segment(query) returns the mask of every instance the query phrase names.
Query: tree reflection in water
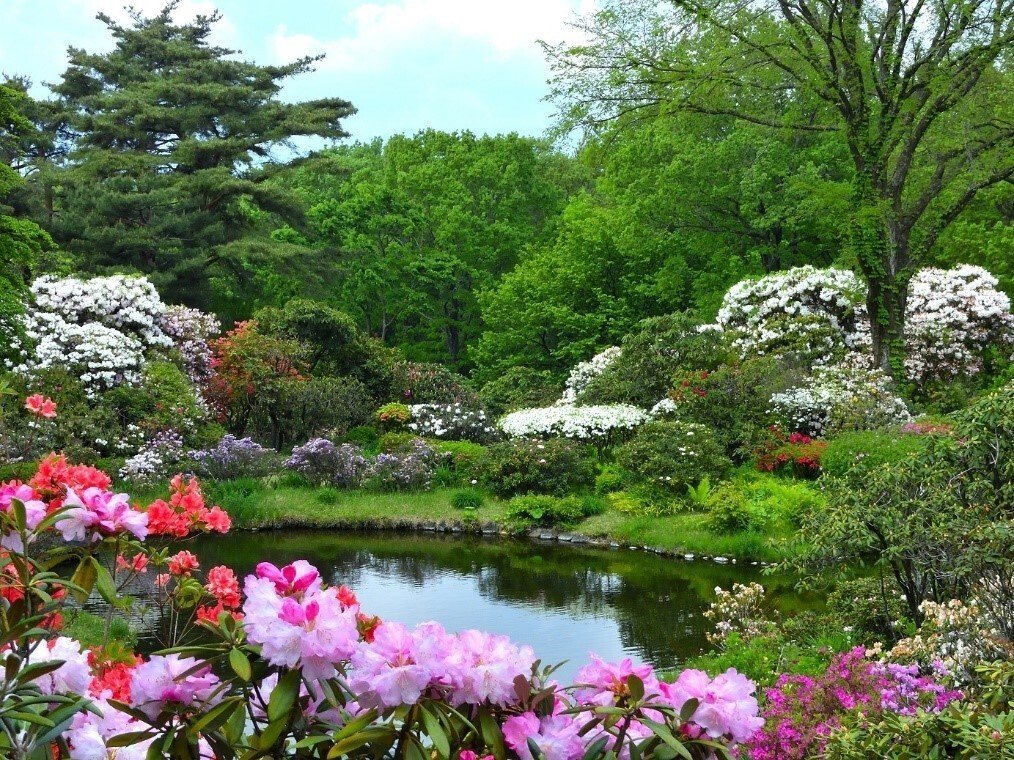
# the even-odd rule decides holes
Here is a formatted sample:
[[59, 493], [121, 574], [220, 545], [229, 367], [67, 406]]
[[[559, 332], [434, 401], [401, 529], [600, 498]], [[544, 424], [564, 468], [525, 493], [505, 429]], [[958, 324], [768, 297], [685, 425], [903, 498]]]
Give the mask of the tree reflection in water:
[[787, 613], [813, 605], [793, 592], [794, 577], [762, 575], [756, 567], [675, 560], [637, 551], [614, 551], [468, 536], [287, 530], [231, 534], [227, 537], [201, 539], [194, 545], [204, 567], [228, 563], [241, 577], [252, 571], [259, 560], [282, 565], [301, 558], [315, 564], [330, 583], [343, 583], [355, 589], [366, 612], [412, 624], [433, 618], [451, 628], [478, 627], [509, 635], [517, 641], [531, 644], [545, 661], [571, 660], [561, 675], [571, 674], [592, 649], [606, 658], [630, 656], [666, 669], [709, 647], [704, 635], [710, 626], [702, 614], [713, 597], [714, 587], [756, 581], [765, 584], [775, 604]]

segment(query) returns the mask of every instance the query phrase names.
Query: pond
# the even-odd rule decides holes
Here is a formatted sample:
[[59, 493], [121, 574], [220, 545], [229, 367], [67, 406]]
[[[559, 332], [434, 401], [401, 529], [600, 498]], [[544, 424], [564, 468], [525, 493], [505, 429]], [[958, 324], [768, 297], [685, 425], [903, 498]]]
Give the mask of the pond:
[[365, 612], [410, 625], [434, 619], [453, 631], [476, 628], [509, 635], [514, 641], [531, 645], [545, 664], [567, 661], [559, 675], [571, 677], [592, 651], [609, 660], [628, 656], [664, 668], [674, 667], [709, 647], [704, 634], [712, 628], [702, 614], [713, 599], [713, 588], [759, 580], [768, 588], [776, 606], [786, 613], [814, 607], [815, 602], [794, 593], [792, 576], [764, 576], [758, 567], [672, 559], [640, 551], [595, 549], [466, 536], [285, 530], [231, 534], [224, 538], [200, 538], [193, 547], [205, 568], [227, 563], [242, 579], [261, 560], [283, 565], [302, 558], [317, 566], [328, 583], [348, 585], [355, 591]]

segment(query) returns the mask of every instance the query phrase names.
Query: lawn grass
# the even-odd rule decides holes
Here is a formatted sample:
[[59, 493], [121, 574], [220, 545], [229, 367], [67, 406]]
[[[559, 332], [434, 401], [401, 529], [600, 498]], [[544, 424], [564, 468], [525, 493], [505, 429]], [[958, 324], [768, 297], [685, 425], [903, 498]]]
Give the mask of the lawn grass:
[[[205, 484], [209, 500], [220, 505], [229, 512], [237, 529], [262, 529], [284, 527], [322, 528], [417, 528], [426, 525], [507, 525], [506, 502], [489, 498], [479, 509], [466, 511], [452, 507], [451, 498], [458, 488], [435, 488], [428, 491], [384, 493], [284, 485], [270, 487], [257, 480], [244, 480]], [[770, 562], [780, 561], [790, 555], [789, 541], [793, 530], [779, 521], [764, 532], [717, 533], [709, 528], [706, 514], [688, 513], [665, 516], [629, 515], [610, 508], [605, 512], [566, 527], [571, 531], [593, 537], [613, 540], [625, 545], [646, 546], [673, 552]], [[137, 500], [145, 504], [163, 494], [142, 492]]]

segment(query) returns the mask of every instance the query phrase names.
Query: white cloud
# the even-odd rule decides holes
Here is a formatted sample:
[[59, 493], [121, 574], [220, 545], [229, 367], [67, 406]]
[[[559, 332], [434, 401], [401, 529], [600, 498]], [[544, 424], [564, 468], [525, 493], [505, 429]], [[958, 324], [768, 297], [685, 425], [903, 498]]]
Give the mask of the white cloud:
[[483, 0], [399, 0], [388, 4], [367, 3], [356, 6], [346, 14], [343, 25], [349, 27], [349, 33], [333, 39], [321, 39], [310, 34], [290, 31], [286, 25], [279, 25], [269, 40], [269, 48], [276, 61], [290, 61], [299, 56], [325, 54], [326, 58], [320, 65], [321, 70], [352, 72], [375, 71], [403, 57], [407, 49], [427, 48], [460, 42], [480, 43], [487, 46], [492, 58], [502, 59], [515, 56], [542, 57], [536, 41], [542, 39], [552, 42], [573, 38], [574, 32], [568, 25], [575, 12], [587, 13], [594, 8], [594, 0]]

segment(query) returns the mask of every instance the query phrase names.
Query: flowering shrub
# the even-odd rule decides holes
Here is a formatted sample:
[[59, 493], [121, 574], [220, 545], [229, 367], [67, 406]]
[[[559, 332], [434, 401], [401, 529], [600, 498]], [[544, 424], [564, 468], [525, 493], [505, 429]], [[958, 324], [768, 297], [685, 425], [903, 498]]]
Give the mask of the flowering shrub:
[[317, 438], [295, 448], [285, 463], [285, 467], [299, 473], [314, 483], [349, 488], [360, 486], [372, 474], [372, 465], [360, 447], [350, 444], [337, 445], [327, 439]]
[[369, 485], [384, 490], [407, 490], [428, 488], [438, 466], [449, 459], [449, 456], [441, 453], [421, 439], [415, 437], [389, 451], [381, 451], [372, 462]]
[[917, 666], [886, 665], [867, 659], [861, 647], [835, 656], [822, 676], [783, 675], [765, 692], [764, 726], [750, 744], [749, 755], [753, 760], [790, 760], [820, 756], [829, 736], [841, 723], [842, 715], [859, 711], [868, 719], [875, 720], [886, 712], [910, 716], [918, 710], [937, 712], [961, 696], [960, 692], [949, 690], [937, 680], [943, 671], [933, 675], [920, 675]]
[[75, 374], [93, 397], [103, 390], [122, 384], [139, 383], [147, 350], [155, 348], [167, 348], [173, 343], [159, 326], [166, 307], [151, 284], [146, 278], [115, 275], [84, 280], [73, 278], [40, 277], [31, 286], [32, 303], [24, 315], [24, 330], [29, 345], [19, 346], [23, 360], [13, 369], [21, 374], [32, 375], [51, 367], [66, 367]]
[[803, 385], [772, 396], [770, 402], [771, 412], [786, 429], [812, 436], [820, 436], [838, 431], [872, 429], [906, 421], [911, 417], [904, 401], [893, 392], [890, 378], [878, 370], [866, 370], [842, 366], [819, 368]]
[[587, 388], [593, 379], [601, 375], [622, 353], [622, 349], [614, 346], [604, 350], [587, 361], [578, 363], [571, 371], [566, 381], [563, 393], [560, 400], [561, 404], [573, 404], [578, 400], [578, 396]]
[[688, 487], [695, 486], [706, 476], [713, 481], [720, 480], [731, 464], [711, 430], [700, 424], [675, 421], [653, 421], [642, 426], [631, 440], [616, 451], [617, 461], [643, 483], [661, 491], [673, 494], [686, 495]]
[[478, 396], [468, 383], [467, 379], [440, 364], [401, 361], [396, 363], [392, 369], [392, 388], [397, 397], [407, 404], [453, 404], [457, 403], [473, 406], [478, 405]]
[[561, 496], [593, 486], [595, 476], [594, 461], [587, 447], [565, 438], [542, 439], [514, 439], [489, 446], [481, 466], [481, 480], [485, 486], [498, 495], [507, 496], [530, 493], [538, 493]]
[[194, 471], [198, 474], [221, 480], [227, 480], [241, 477], [260, 476], [266, 475], [278, 457], [275, 450], [262, 446], [249, 438], [237, 438], [230, 434], [225, 434], [214, 447], [202, 450], [190, 450], [187, 455], [192, 462]]
[[[660, 682], [649, 666], [606, 662], [595, 657], [577, 673], [577, 685], [561, 686], [539, 667], [534, 652], [503, 637], [473, 630], [450, 633], [434, 622], [410, 628], [366, 614], [351, 589], [326, 584], [317, 569], [301, 559], [281, 568], [262, 561], [242, 582], [227, 566], [212, 567], [202, 578], [199, 558], [185, 549], [171, 555], [148, 548], [148, 535], [179, 535], [214, 521], [195, 481], [177, 477], [169, 503], [156, 502], [146, 512], [130, 508], [127, 497], [92, 487], [79, 494], [62, 482], [67, 504], [48, 516], [43, 496], [29, 485], [5, 484], [0, 519], [9, 569], [0, 576], [0, 593], [8, 603], [0, 620], [0, 633], [9, 643], [0, 717], [8, 728], [0, 737], [0, 753], [17, 757], [136, 758], [155, 756], [235, 758], [252, 756], [299, 757], [310, 746], [313, 756], [420, 757], [461, 760], [492, 756], [569, 760], [676, 754], [702, 760], [746, 742], [762, 726], [753, 683], [732, 669], [713, 678], [701, 671], [685, 670], [672, 683]], [[85, 596], [94, 588], [113, 605], [125, 580], [154, 570], [158, 601], [202, 630], [199, 645], [179, 644], [146, 658], [91, 656], [74, 640], [56, 633], [67, 587]], [[37, 558], [25, 554], [38, 533], [55, 530], [85, 544], [53, 547]], [[46, 570], [55, 556], [78, 558], [78, 569], [70, 582]], [[109, 570], [101, 558], [124, 547]], [[48, 483], [59, 473], [51, 467], [39, 480]]]
[[164, 431], [157, 434], [146, 442], [134, 456], [128, 457], [119, 472], [120, 478], [126, 482], [138, 484], [151, 484], [165, 479], [174, 472], [184, 455], [184, 442], [182, 436], [173, 431]]
[[410, 407], [411, 420], [406, 427], [421, 436], [434, 438], [472, 441], [478, 443], [488, 443], [497, 437], [498, 432], [483, 409], [466, 407], [460, 404], [418, 404]]
[[712, 602], [704, 613], [704, 617], [714, 623], [714, 632], [706, 633], [708, 641], [721, 648], [732, 633], [736, 633], [741, 641], [747, 641], [756, 636], [761, 636], [771, 632], [773, 624], [764, 611], [765, 589], [761, 584], [753, 582], [748, 584], [734, 583], [729, 592], [719, 587], [715, 588], [716, 601]]
[[773, 427], [771, 436], [756, 453], [756, 468], [763, 472], [788, 472], [797, 477], [815, 477], [820, 474], [822, 457], [828, 446], [828, 441], [816, 440], [797, 431], [786, 436], [779, 428]]
[[180, 304], [167, 307], [161, 318], [160, 325], [162, 330], [172, 341], [174, 346], [181, 356], [184, 370], [192, 383], [199, 387], [205, 387], [213, 375], [212, 354], [209, 340], [220, 332], [222, 326], [216, 316]]
[[507, 415], [499, 421], [501, 429], [509, 438], [558, 436], [602, 443], [634, 429], [649, 419], [649, 415], [639, 408], [624, 404], [589, 406], [560, 405], [536, 409], [523, 409]]
[[375, 417], [377, 422], [381, 429], [390, 431], [399, 429], [408, 424], [412, 417], [412, 413], [411, 408], [407, 405], [395, 402], [391, 402], [383, 405], [376, 410]]
[[731, 287], [725, 296], [717, 317], [717, 325], [734, 335], [733, 345], [743, 357], [790, 352], [820, 364], [832, 363], [852, 351], [859, 351], [869, 345], [869, 327], [865, 306], [865, 285], [852, 271], [804, 266], [770, 274], [755, 280], [744, 280]]
[[1009, 351], [1014, 345], [1014, 316], [1008, 296], [997, 289], [998, 280], [980, 266], [962, 265], [949, 270], [930, 268], [919, 270], [909, 284], [905, 330], [906, 355], [905, 362], [905, 376], [921, 388], [933, 381], [946, 381], [983, 372], [987, 351], [993, 346]]

